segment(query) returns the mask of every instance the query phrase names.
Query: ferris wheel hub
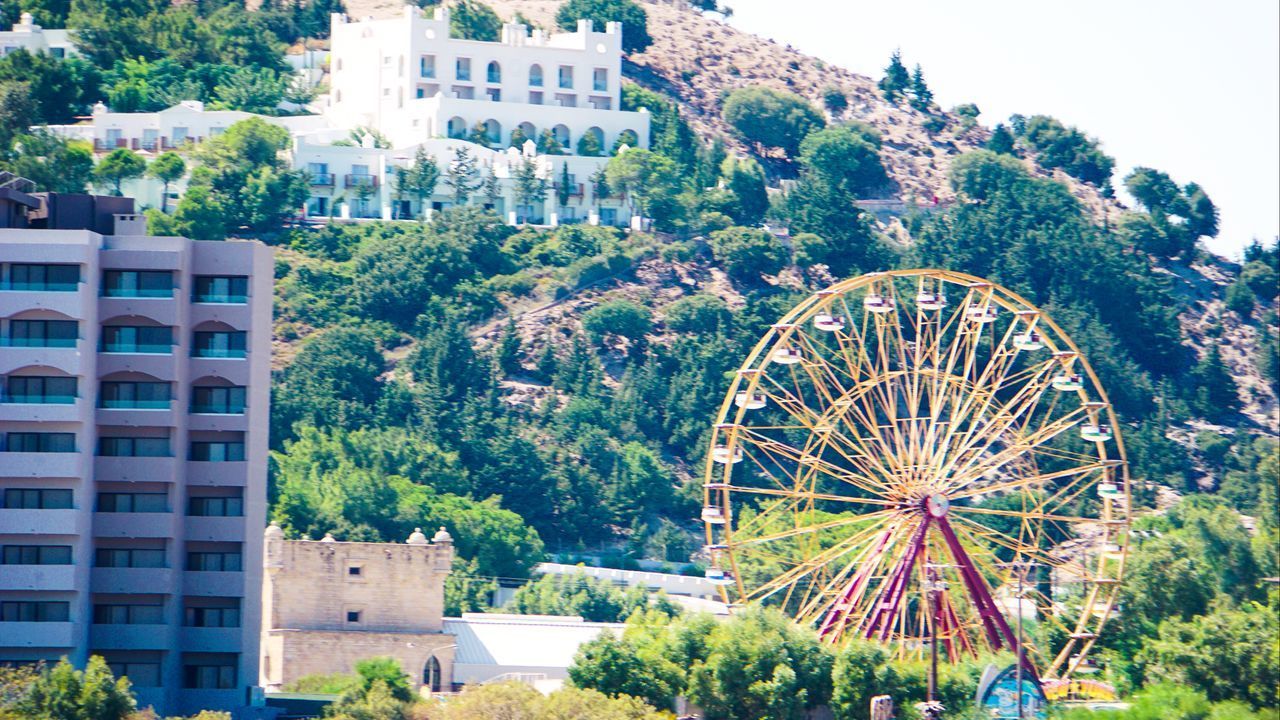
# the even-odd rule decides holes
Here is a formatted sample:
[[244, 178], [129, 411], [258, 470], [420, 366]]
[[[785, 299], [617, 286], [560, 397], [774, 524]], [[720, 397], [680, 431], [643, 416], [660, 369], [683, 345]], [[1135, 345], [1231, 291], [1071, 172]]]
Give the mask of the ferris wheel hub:
[[946, 516], [950, 508], [950, 501], [943, 493], [933, 493], [926, 497], [924, 501], [924, 509], [932, 518], [942, 518]]

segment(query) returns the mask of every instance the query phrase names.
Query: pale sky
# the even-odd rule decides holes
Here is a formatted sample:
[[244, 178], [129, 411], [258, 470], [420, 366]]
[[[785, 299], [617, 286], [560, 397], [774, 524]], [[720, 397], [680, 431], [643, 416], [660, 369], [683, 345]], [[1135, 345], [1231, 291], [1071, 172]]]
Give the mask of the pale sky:
[[1198, 182], [1221, 209], [1221, 234], [1208, 243], [1213, 251], [1238, 260], [1243, 247], [1255, 236], [1268, 245], [1280, 232], [1280, 3], [1275, 0], [1076, 0], [1069, 2], [1042, 0], [891, 0], [887, 3], [840, 0], [726, 0], [735, 12], [729, 23], [878, 80], [892, 50], [899, 47], [909, 68], [920, 63], [937, 101], [944, 108], [971, 101], [982, 110], [981, 122], [990, 128], [1013, 113], [1052, 115], [1101, 139], [1105, 151], [1117, 159], [1116, 186], [1133, 166], [1145, 165], [1166, 171], [1177, 183]]

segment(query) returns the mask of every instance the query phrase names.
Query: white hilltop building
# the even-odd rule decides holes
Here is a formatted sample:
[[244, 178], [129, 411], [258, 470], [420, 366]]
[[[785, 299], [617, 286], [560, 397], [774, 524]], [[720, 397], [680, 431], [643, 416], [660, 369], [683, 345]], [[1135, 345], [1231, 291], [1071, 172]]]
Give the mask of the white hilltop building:
[[[410, 219], [451, 206], [450, 190], [442, 181], [423, 203], [396, 193], [396, 171], [411, 164], [420, 148], [435, 158], [444, 173], [457, 148], [466, 147], [477, 160], [483, 178], [491, 174], [498, 179], [498, 195], [492, 202], [477, 190], [470, 202], [489, 206], [513, 223], [520, 220], [549, 224], [581, 222], [629, 227], [635, 221], [620, 194], [598, 197], [591, 178], [621, 146], [649, 147], [649, 112], [621, 111], [622, 24], [611, 23], [600, 33], [583, 19], [574, 32], [549, 34], [517, 23], [504, 24], [497, 43], [450, 37], [448, 8], [437, 8], [429, 15], [409, 4], [397, 18], [352, 20], [343, 14], [333, 14], [328, 69], [329, 92], [312, 103], [316, 115], [262, 118], [289, 130], [292, 138], [291, 161], [296, 169], [306, 170], [311, 193], [300, 213], [312, 219]], [[253, 114], [235, 111], [206, 110], [201, 102], [189, 101], [154, 113], [114, 113], [100, 103], [86, 122], [49, 128], [66, 137], [92, 142], [97, 153], [125, 147], [146, 154], [189, 149]], [[532, 163], [548, 186], [545, 199], [517, 208], [514, 174], [523, 163]], [[122, 187], [145, 205], [161, 206], [161, 184], [144, 177]], [[323, 58], [308, 56], [292, 63], [312, 84]], [[563, 150], [556, 154], [538, 154], [535, 141], [548, 132]], [[170, 186], [170, 208], [185, 186], [181, 181]], [[558, 189], [568, 172], [567, 201], [561, 204]]]
[[20, 16], [20, 21], [12, 26], [11, 31], [0, 31], [0, 55], [7, 55], [18, 50], [23, 49], [31, 53], [47, 53], [59, 58], [78, 54], [66, 29], [45, 29], [35, 24], [31, 13], [23, 12]]

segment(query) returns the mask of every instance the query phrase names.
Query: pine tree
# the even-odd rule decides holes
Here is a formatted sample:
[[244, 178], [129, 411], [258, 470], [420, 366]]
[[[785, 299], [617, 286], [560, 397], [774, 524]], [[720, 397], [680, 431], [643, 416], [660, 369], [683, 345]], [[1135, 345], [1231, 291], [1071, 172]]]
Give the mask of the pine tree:
[[559, 361], [555, 352], [555, 345], [552, 338], [548, 336], [545, 340], [542, 353], [539, 356], [536, 365], [536, 370], [540, 379], [549, 382], [554, 378], [558, 371], [559, 367]]
[[885, 76], [879, 81], [879, 87], [886, 99], [896, 103], [908, 88], [910, 84], [910, 78], [907, 70], [901, 59], [900, 50], [895, 50], [891, 56], [890, 62], [885, 71]]
[[924, 78], [921, 66], [917, 63], [911, 76], [910, 84], [911, 106], [915, 109], [922, 112], [927, 112], [933, 104], [933, 93], [928, 87]]
[[990, 138], [986, 144], [986, 148], [991, 151], [1000, 154], [1015, 154], [1015, 139], [1013, 135], [1002, 122], [995, 127]]
[[1193, 403], [1197, 411], [1203, 416], [1212, 420], [1222, 420], [1237, 412], [1241, 406], [1235, 381], [1221, 356], [1217, 344], [1210, 346], [1204, 357], [1195, 366], [1193, 373], [1197, 385]]
[[453, 199], [456, 206], [465, 205], [471, 194], [480, 187], [479, 168], [476, 160], [467, 147], [460, 147], [454, 150], [454, 158], [450, 163], [444, 181], [452, 190]]
[[521, 363], [522, 347], [520, 336], [513, 318], [509, 318], [504, 332], [497, 349], [497, 363], [501, 372], [508, 376], [514, 375], [522, 371]]

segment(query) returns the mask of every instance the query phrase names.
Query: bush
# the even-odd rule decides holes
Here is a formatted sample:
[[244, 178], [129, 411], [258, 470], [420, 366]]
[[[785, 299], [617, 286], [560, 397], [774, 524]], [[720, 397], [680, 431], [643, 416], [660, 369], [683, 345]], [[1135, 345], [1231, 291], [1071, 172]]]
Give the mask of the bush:
[[608, 22], [621, 22], [623, 27], [622, 45], [624, 52], [631, 54], [644, 52], [652, 43], [652, 39], [647, 30], [647, 15], [643, 8], [630, 0], [569, 0], [560, 7], [555, 16], [556, 23], [562, 30], [571, 31], [576, 30], [579, 18], [591, 20], [596, 31], [603, 32]]
[[670, 304], [665, 310], [664, 319], [668, 328], [672, 331], [702, 334], [714, 332], [727, 325], [731, 317], [728, 307], [724, 301], [717, 297], [709, 295], [695, 295], [682, 298]]
[[596, 342], [600, 342], [608, 335], [614, 335], [636, 341], [644, 337], [651, 327], [650, 313], [646, 308], [627, 300], [613, 300], [597, 306], [586, 312], [582, 318], [583, 327], [589, 336]]
[[788, 249], [768, 233], [762, 230], [740, 227], [734, 227], [711, 233], [711, 244], [714, 257], [725, 265], [729, 275], [736, 280], [746, 283], [758, 283], [763, 275], [774, 275], [789, 263]]

